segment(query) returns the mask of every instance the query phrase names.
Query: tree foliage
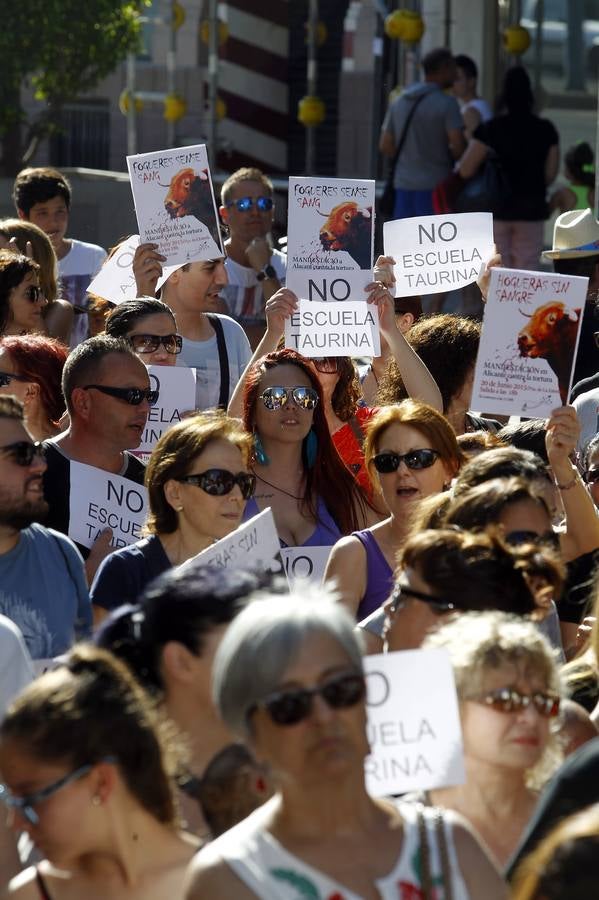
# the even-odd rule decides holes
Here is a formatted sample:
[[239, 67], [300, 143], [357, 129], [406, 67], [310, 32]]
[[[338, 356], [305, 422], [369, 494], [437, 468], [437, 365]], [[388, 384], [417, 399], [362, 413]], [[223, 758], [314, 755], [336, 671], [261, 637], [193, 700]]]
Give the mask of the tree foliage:
[[[21, 127], [26, 127], [25, 146], [28, 157], [39, 141], [56, 127], [60, 111], [64, 104], [91, 90], [121, 62], [129, 52], [138, 49], [140, 37], [139, 15], [151, 0], [17, 0], [3, 0], [2, 26], [0, 30], [0, 57], [2, 68], [0, 83], [0, 136], [3, 142], [3, 168], [11, 169], [27, 159], [14, 159], [16, 147], [21, 147]], [[21, 100], [21, 88], [27, 85], [32, 87], [36, 98], [45, 104], [35, 120], [28, 122]]]

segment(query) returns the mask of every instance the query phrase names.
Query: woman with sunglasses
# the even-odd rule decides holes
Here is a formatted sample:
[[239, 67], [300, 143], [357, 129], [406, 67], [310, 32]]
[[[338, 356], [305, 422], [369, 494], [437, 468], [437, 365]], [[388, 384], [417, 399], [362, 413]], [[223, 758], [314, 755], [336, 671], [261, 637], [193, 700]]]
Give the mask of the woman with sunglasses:
[[84, 645], [75, 648], [62, 665], [37, 679], [14, 701], [0, 727], [0, 800], [6, 804], [13, 828], [27, 833], [41, 854], [42, 862], [24, 871], [11, 882], [6, 896], [30, 900], [64, 900], [87, 897], [126, 897], [132, 900], [159, 900], [182, 897], [184, 872], [198, 842], [179, 830], [172, 778], [180, 764], [180, 753], [147, 698], [125, 666], [104, 650]]
[[182, 338], [176, 331], [176, 321], [171, 309], [161, 301], [148, 297], [140, 297], [119, 303], [107, 317], [105, 330], [108, 335], [126, 339], [145, 365], [164, 365], [173, 366], [177, 364], [177, 357], [182, 348]]
[[233, 829], [202, 850], [194, 860], [188, 880], [186, 900], [202, 900], [207, 897], [241, 900], [254, 898], [288, 900], [301, 896], [319, 898], [380, 898], [384, 900], [423, 896], [426, 882], [444, 886], [443, 896], [461, 900], [505, 897], [501, 879], [467, 827], [450, 813], [442, 817], [448, 852], [444, 856], [433, 832], [434, 816], [425, 810], [421, 820], [415, 805], [372, 798], [365, 787], [364, 760], [370, 751], [366, 731], [366, 688], [360, 647], [351, 618], [330, 593], [314, 587], [288, 596], [260, 596], [245, 607], [229, 627], [217, 651], [213, 671], [213, 694], [224, 723], [251, 746], [257, 759], [270, 766], [278, 789], [274, 797]]
[[[322, 393], [322, 402], [328, 427], [339, 456], [353, 474], [363, 491], [372, 499], [372, 486], [364, 460], [364, 446], [366, 424], [377, 410], [362, 403], [362, 390], [357, 370], [351, 357], [328, 357], [309, 360], [316, 370]], [[365, 298], [379, 309], [379, 327], [388, 347], [389, 354], [403, 374], [411, 396], [441, 410], [442, 404], [440, 391], [425, 365], [412, 349], [397, 326], [394, 309], [394, 300], [383, 282], [375, 281], [367, 286]], [[284, 333], [286, 320], [297, 310], [297, 296], [288, 289], [281, 289], [266, 303], [266, 331], [250, 362], [250, 366], [264, 355], [276, 350]], [[229, 415], [240, 415], [245, 372], [231, 399], [228, 409]], [[380, 271], [379, 265], [382, 256], [374, 268]]]
[[34, 440], [42, 441], [55, 436], [63, 430], [59, 422], [66, 411], [61, 385], [62, 372], [68, 353], [68, 348], [56, 339], [37, 334], [5, 336], [0, 339], [0, 395], [12, 394], [23, 403], [25, 426]]
[[464, 613], [443, 625], [426, 639], [423, 648], [442, 648], [449, 653], [456, 681], [463, 737], [466, 777], [464, 785], [429, 791], [429, 803], [458, 812], [469, 822], [490, 850], [498, 866], [503, 868], [516, 848], [537, 803], [539, 789], [561, 762], [562, 753], [558, 738], [560, 702], [560, 680], [552, 648], [531, 622], [495, 611], [480, 613]]
[[43, 311], [47, 301], [41, 291], [39, 284], [39, 265], [28, 257], [8, 250], [0, 250], [0, 335], [16, 335], [34, 332], [44, 333]]
[[332, 546], [340, 536], [358, 528], [364, 522], [367, 506], [366, 499], [338, 455], [331, 440], [322, 406], [320, 385], [311, 363], [292, 350], [287, 349], [271, 353], [253, 364], [244, 377], [243, 425], [253, 437], [254, 473], [257, 479], [256, 495], [246, 505], [245, 520], [269, 506], [272, 510], [282, 546]]
[[410, 517], [418, 501], [447, 489], [463, 460], [453, 430], [444, 417], [431, 407], [413, 400], [407, 400], [398, 405], [383, 408], [374, 415], [366, 429], [365, 454], [366, 466], [389, 512], [385, 520], [367, 529], [353, 532], [350, 536], [342, 538], [333, 548], [324, 575], [325, 580], [334, 581], [346, 606], [359, 621], [369, 615], [382, 605], [391, 592], [397, 553], [408, 532]]
[[145, 483], [148, 493], [150, 513], [146, 528], [148, 536], [107, 556], [100, 566], [93, 581], [90, 594], [98, 620], [102, 619], [107, 611], [127, 602], [134, 602], [150, 581], [171, 567], [180, 565], [239, 527], [246, 502], [254, 492], [255, 478], [248, 470], [251, 441], [235, 421], [221, 414], [207, 413], [186, 418], [163, 433], [152, 453], [145, 472]]

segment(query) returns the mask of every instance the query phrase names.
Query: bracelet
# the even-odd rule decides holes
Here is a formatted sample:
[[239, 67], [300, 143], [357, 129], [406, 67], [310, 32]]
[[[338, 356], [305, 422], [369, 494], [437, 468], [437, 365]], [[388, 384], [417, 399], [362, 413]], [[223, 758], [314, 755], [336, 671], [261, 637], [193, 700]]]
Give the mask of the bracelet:
[[555, 481], [555, 486], [561, 491], [566, 491], [571, 489], [578, 483], [579, 479], [579, 473], [576, 471], [572, 479], [564, 484], [561, 484]]

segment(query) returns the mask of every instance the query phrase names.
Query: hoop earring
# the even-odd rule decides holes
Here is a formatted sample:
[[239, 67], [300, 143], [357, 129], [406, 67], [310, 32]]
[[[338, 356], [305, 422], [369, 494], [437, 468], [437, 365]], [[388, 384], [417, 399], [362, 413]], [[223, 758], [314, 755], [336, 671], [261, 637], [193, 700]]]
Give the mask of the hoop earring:
[[265, 451], [259, 435], [255, 430], [253, 434], [254, 454], [257, 462], [261, 465], [266, 465], [269, 463], [269, 459]]

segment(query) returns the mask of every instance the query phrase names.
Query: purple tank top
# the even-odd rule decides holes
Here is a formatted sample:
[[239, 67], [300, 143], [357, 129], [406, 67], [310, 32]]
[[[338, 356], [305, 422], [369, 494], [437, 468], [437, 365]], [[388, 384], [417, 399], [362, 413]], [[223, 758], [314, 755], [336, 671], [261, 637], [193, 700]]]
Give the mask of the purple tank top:
[[[301, 546], [308, 547], [331, 546], [337, 542], [342, 536], [339, 528], [332, 517], [322, 499], [318, 498], [317, 511], [318, 520], [315, 529], [309, 537]], [[255, 499], [252, 497], [247, 501], [242, 521], [245, 522], [257, 515], [260, 511]], [[283, 548], [289, 546], [281, 538], [280, 543]]]
[[367, 570], [367, 578], [366, 589], [358, 608], [356, 617], [359, 622], [379, 608], [388, 599], [393, 587], [393, 572], [383, 554], [375, 538], [370, 530], [365, 530], [352, 532], [352, 536], [356, 537], [362, 544], [366, 552]]

